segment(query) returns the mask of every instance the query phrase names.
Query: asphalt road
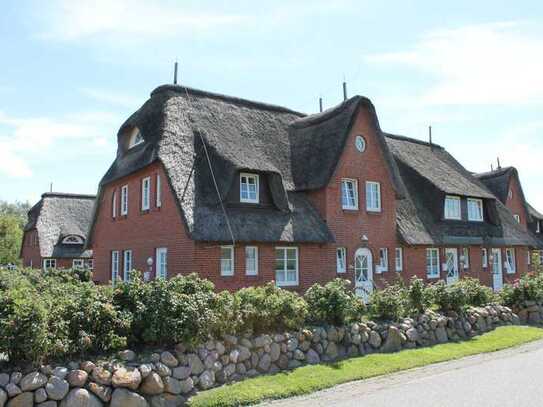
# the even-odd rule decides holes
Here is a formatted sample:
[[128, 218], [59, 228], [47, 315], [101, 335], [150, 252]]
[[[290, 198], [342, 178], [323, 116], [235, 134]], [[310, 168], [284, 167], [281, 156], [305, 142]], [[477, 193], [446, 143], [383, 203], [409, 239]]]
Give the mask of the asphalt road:
[[543, 406], [543, 340], [519, 347], [490, 354], [473, 356], [456, 361], [442, 363], [379, 378], [355, 382], [339, 386], [307, 396], [267, 403], [266, 407], [302, 407], [329, 406], [352, 407], [356, 406], [371, 407], [390, 407], [394, 406], [409, 407], [520, 407]]

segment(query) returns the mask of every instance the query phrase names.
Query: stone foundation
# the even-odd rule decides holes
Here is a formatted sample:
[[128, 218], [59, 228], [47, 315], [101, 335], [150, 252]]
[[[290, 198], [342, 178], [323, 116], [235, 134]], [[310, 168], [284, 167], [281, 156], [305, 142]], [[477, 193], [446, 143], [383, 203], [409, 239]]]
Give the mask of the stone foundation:
[[126, 349], [106, 362], [74, 361], [64, 366], [42, 366], [38, 369], [14, 369], [0, 372], [0, 407], [38, 406], [43, 407], [98, 407], [102, 406], [127, 407], [158, 407], [183, 406], [187, 398], [197, 391], [263, 374], [270, 374], [308, 364], [314, 364], [379, 352], [390, 352], [467, 339], [502, 325], [519, 324], [521, 320], [533, 323], [537, 305], [538, 321], [543, 320], [543, 306], [534, 304], [521, 309], [521, 319], [508, 308], [496, 305], [470, 309], [463, 317], [451, 312], [446, 315], [428, 312], [415, 318], [406, 318], [400, 323], [359, 322], [343, 327], [310, 327], [294, 332], [255, 336], [228, 336], [219, 341], [212, 340], [194, 349], [187, 349], [182, 343], [171, 349], [162, 349], [146, 356]]

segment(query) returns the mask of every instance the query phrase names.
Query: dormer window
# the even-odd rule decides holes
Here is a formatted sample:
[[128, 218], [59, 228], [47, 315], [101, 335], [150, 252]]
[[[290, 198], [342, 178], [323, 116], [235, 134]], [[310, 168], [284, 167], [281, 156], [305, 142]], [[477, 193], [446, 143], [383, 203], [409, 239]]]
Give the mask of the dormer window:
[[128, 149], [130, 149], [144, 142], [144, 140], [140, 130], [136, 127], [134, 127], [131, 132], [129, 136]]
[[460, 197], [456, 196], [446, 196], [445, 200], [444, 211], [444, 215], [445, 219], [454, 220], [461, 220], [461, 201]]
[[240, 202], [247, 203], [259, 203], [259, 175], [255, 174], [241, 173], [240, 176]]
[[66, 237], [62, 240], [63, 245], [64, 244], [82, 244], [84, 243], [83, 239], [79, 236], [74, 235], [70, 235]]
[[520, 225], [521, 221], [520, 215], [516, 214], [514, 214], [514, 217], [518, 224], [519, 223]]
[[483, 220], [483, 201], [480, 199], [476, 199], [468, 198], [467, 202], [468, 214], [468, 219], [469, 221], [473, 221], [482, 222]]

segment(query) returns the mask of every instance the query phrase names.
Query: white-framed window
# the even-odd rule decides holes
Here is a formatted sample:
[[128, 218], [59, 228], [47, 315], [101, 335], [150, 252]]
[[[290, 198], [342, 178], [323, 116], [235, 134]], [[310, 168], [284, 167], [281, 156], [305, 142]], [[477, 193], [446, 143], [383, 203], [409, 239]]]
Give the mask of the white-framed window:
[[155, 271], [157, 280], [158, 279], [166, 279], [167, 277], [167, 248], [157, 248], [156, 251], [156, 271]]
[[516, 271], [515, 248], [507, 248], [506, 251], [506, 265], [507, 273], [510, 274], [514, 274]]
[[221, 276], [232, 276], [234, 273], [234, 248], [231, 244], [230, 246], [220, 246], [220, 270]]
[[518, 223], [519, 223], [520, 225], [521, 221], [520, 215], [516, 214], [513, 215], [515, 219], [517, 222]]
[[508, 198], [511, 199], [512, 199], [513, 195], [513, 193], [512, 189], [509, 189], [508, 194]]
[[469, 248], [463, 248], [462, 254], [463, 258], [463, 261], [464, 269], [468, 269], [470, 265], [470, 253]]
[[388, 271], [388, 248], [380, 248], [379, 251], [379, 257], [378, 272], [384, 272]]
[[381, 212], [381, 196], [380, 183], [376, 182], [368, 181], [366, 183], [366, 210], [372, 212]]
[[116, 218], [117, 214], [117, 192], [115, 191], [113, 191], [112, 196], [112, 201], [111, 199], [112, 205], [112, 218]]
[[341, 191], [342, 209], [347, 210], [358, 210], [358, 184], [357, 180], [353, 179], [343, 179], [341, 183]]
[[488, 251], [486, 248], [482, 248], [482, 266], [483, 268], [487, 268], [488, 266]]
[[254, 246], [245, 246], [245, 263], [246, 275], [258, 275], [258, 247]]
[[83, 244], [84, 242], [83, 238], [82, 238], [79, 236], [74, 235], [70, 235], [63, 238], [62, 243], [65, 244]]
[[111, 280], [113, 285], [116, 285], [115, 284], [119, 278], [119, 251], [112, 251], [111, 254]]
[[75, 269], [82, 269], [85, 267], [84, 260], [82, 259], [73, 259], [72, 263], [72, 267]]
[[297, 286], [299, 283], [298, 247], [276, 247], [275, 252], [275, 270], [276, 286]]
[[141, 132], [137, 127], [133, 128], [130, 135], [128, 147], [129, 149], [144, 142]]
[[346, 273], [346, 248], [344, 247], [338, 247], [336, 250], [336, 267], [337, 273]]
[[43, 267], [45, 270], [50, 269], [55, 269], [56, 267], [56, 259], [44, 259], [43, 262]]
[[479, 199], [468, 198], [467, 201], [468, 215], [468, 219], [469, 221], [473, 221], [482, 222], [484, 217], [483, 212], [483, 200]]
[[125, 185], [121, 187], [121, 215], [127, 215], [128, 213], [128, 185]]
[[530, 250], [528, 248], [527, 253], [527, 265], [531, 265], [531, 256], [532, 254]]
[[141, 188], [141, 207], [142, 211], [149, 210], [150, 208], [150, 195], [151, 181], [150, 177], [147, 177], [142, 179]]
[[426, 260], [427, 278], [438, 278], [440, 274], [439, 269], [439, 249], [435, 248], [428, 248], [426, 251]]
[[161, 207], [161, 178], [159, 174], [157, 174], [156, 179], [156, 206], [157, 208]]
[[259, 203], [259, 175], [255, 174], [241, 173], [240, 176], [240, 202], [249, 203]]
[[132, 250], [125, 250], [123, 253], [123, 275], [124, 281], [128, 281], [127, 282], [131, 280], [132, 262]]
[[401, 272], [403, 269], [403, 249], [401, 248], [396, 248], [395, 251], [395, 268], [396, 272]]
[[444, 215], [445, 219], [456, 220], [461, 220], [461, 201], [460, 197], [456, 196], [446, 196], [445, 201], [444, 211]]

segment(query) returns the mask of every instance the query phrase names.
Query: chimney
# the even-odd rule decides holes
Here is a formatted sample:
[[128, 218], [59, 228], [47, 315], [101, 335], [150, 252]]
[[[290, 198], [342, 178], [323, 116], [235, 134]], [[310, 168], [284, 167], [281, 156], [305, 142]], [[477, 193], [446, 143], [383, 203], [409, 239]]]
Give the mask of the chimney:
[[343, 83], [343, 92], [344, 100], [347, 100], [347, 85], [345, 81]]
[[174, 68], [174, 85], [177, 85], [177, 81], [178, 67], [178, 63], [179, 62], [175, 61]]
[[323, 110], [323, 101], [321, 96], [319, 99], [319, 111], [322, 112]]

